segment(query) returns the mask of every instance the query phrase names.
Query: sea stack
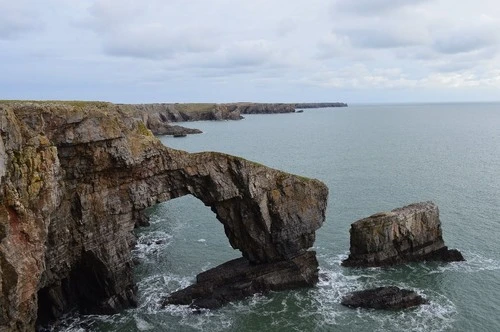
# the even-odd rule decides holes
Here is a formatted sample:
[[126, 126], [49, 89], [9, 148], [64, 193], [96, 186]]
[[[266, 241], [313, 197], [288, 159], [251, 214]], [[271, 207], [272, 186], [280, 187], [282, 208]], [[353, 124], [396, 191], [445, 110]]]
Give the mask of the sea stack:
[[454, 261], [464, 261], [463, 255], [457, 250], [450, 250], [444, 245], [438, 207], [431, 201], [413, 204], [387, 212], [381, 212], [355, 222], [351, 225], [350, 234], [350, 256], [342, 262], [342, 266], [357, 267], [368, 267], [385, 266], [405, 263], [414, 261], [433, 260], [449, 262]]

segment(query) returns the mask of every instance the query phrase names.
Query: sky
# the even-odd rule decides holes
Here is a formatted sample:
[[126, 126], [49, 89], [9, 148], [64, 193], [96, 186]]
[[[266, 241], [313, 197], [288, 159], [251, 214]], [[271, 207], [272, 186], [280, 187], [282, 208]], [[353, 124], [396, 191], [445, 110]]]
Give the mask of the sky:
[[0, 99], [29, 99], [98, 100], [126, 103], [159, 102], [319, 102], [340, 101], [350, 103], [500, 101], [500, 2], [496, 0], [163, 0], [15, 0], [0, 0]]

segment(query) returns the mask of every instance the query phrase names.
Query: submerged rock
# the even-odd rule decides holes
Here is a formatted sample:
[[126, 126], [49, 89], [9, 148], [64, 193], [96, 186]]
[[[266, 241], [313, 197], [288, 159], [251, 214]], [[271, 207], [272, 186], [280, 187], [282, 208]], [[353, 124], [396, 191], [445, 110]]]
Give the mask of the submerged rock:
[[[244, 159], [213, 152], [191, 154], [165, 147], [138, 119], [112, 103], [60, 102], [0, 104], [0, 331], [34, 331], [36, 321], [40, 326], [74, 308], [84, 313], [110, 314], [136, 304], [131, 251], [136, 241], [133, 235], [134, 226], [148, 223], [141, 213], [145, 208], [170, 199], [191, 194], [210, 207], [222, 224], [232, 247], [240, 250], [249, 269], [259, 266], [293, 271], [300, 270], [307, 282], [294, 282], [271, 273], [262, 278], [268, 284], [264, 288], [253, 286], [249, 290], [281, 289], [315, 283], [314, 275], [317, 265], [314, 254], [306, 251], [314, 244], [316, 231], [324, 222], [328, 188], [319, 181], [291, 175]], [[268, 286], [282, 281], [280, 286]]]
[[361, 307], [362, 308], [385, 309], [403, 309], [429, 303], [428, 301], [413, 291], [392, 286], [388, 287], [383, 287], [353, 292], [343, 297], [340, 304], [353, 308]]
[[432, 201], [413, 204], [387, 212], [381, 212], [364, 219], [357, 221], [351, 225], [350, 234], [350, 256], [342, 262], [343, 266], [363, 267], [392, 265], [415, 261], [434, 260], [447, 262], [465, 260], [459, 250], [449, 250], [445, 245], [443, 240], [438, 208]]
[[163, 305], [175, 304], [184, 305], [189, 305], [193, 308], [203, 308], [212, 309], [220, 307], [229, 302], [243, 299], [251, 294], [314, 286], [318, 280], [318, 264], [314, 251], [309, 251], [292, 259], [274, 263], [252, 264], [245, 258], [236, 259], [199, 274], [195, 284], [171, 294], [164, 300]]

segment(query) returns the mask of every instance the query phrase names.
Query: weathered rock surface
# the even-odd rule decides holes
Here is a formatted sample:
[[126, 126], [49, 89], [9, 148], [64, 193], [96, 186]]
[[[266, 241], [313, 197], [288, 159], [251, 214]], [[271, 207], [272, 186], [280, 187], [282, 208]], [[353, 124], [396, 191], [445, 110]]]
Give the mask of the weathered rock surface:
[[171, 294], [163, 303], [163, 305], [174, 304], [189, 305], [193, 308], [205, 308], [212, 309], [217, 308], [229, 302], [243, 299], [252, 294], [314, 286], [318, 280], [318, 264], [315, 252], [310, 251], [288, 260], [284, 260], [277, 263], [251, 264], [246, 258], [235, 259], [198, 275], [196, 284]]
[[383, 287], [353, 292], [348, 294], [341, 299], [341, 304], [353, 308], [357, 308], [390, 309], [403, 309], [429, 303], [428, 301], [413, 291], [392, 286], [388, 287]]
[[[132, 276], [132, 262], [130, 250], [134, 243], [133, 226], [142, 222], [141, 211], [157, 203], [189, 194], [193, 195], [211, 207], [223, 225], [230, 244], [249, 261], [248, 270], [259, 264], [291, 264], [301, 257], [308, 257], [307, 249], [314, 243], [315, 232], [323, 223], [328, 191], [325, 185], [316, 180], [301, 178], [239, 158], [219, 153], [202, 153], [192, 154], [167, 148], [153, 136], [143, 123], [119, 106], [107, 103], [23, 103], [0, 106], [0, 331], [33, 331], [36, 320], [41, 325], [74, 307], [85, 313], [111, 313], [135, 304], [135, 287]], [[309, 259], [311, 271], [317, 267]]]
[[351, 225], [350, 234], [350, 256], [342, 262], [343, 266], [363, 267], [376, 266], [383, 266], [423, 260], [456, 261], [464, 261], [463, 255], [456, 250], [450, 250], [444, 245], [438, 207], [432, 201], [413, 204], [387, 212], [381, 212], [364, 219], [357, 221]]

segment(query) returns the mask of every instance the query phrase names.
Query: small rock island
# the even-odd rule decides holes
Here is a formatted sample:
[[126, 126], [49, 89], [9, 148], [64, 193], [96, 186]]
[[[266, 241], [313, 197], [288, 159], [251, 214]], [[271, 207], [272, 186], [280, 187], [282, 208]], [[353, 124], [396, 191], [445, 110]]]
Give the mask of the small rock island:
[[428, 303], [428, 301], [414, 291], [403, 289], [393, 286], [386, 287], [381, 287], [372, 289], [353, 292], [343, 297], [341, 304], [351, 308], [364, 308], [379, 309], [392, 310], [409, 308]]
[[342, 262], [342, 266], [353, 267], [368, 267], [385, 266], [417, 261], [434, 260], [448, 262], [465, 260], [459, 250], [451, 250], [446, 247], [443, 239], [438, 207], [434, 203], [429, 201], [410, 205], [387, 212], [381, 212], [355, 222], [351, 225], [350, 234], [350, 253], [348, 258]]

